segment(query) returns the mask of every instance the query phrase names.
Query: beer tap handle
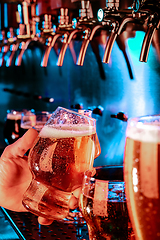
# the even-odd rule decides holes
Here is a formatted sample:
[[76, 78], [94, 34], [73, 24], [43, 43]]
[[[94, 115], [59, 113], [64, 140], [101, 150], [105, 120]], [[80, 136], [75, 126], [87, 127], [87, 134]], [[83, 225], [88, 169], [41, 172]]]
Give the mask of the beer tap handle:
[[37, 19], [36, 12], [36, 0], [34, 0], [31, 4], [31, 24], [32, 32], [33, 36], [36, 36], [36, 23], [35, 19]]
[[30, 32], [29, 16], [28, 9], [28, 1], [23, 1], [22, 3], [23, 17], [24, 24], [26, 27], [26, 33], [29, 37], [31, 35]]

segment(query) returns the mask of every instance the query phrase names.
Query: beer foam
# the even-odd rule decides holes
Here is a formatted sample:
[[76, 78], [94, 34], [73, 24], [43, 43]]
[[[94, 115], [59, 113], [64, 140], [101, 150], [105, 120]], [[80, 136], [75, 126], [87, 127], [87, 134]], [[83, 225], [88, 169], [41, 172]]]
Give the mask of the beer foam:
[[127, 127], [126, 133], [126, 137], [128, 137], [132, 139], [137, 141], [148, 142], [160, 143], [160, 123], [158, 123], [154, 122], [150, 123], [145, 122], [147, 123], [138, 122], [130, 120], [130, 121]]
[[93, 134], [97, 133], [96, 132], [96, 128], [93, 126], [79, 125], [81, 124], [73, 125], [67, 125], [63, 124], [65, 125], [53, 125], [51, 126], [45, 125], [41, 131], [39, 135], [39, 136], [44, 138], [45, 137], [53, 138], [53, 137], [58, 139], [59, 138], [63, 138], [76, 137], [85, 136]]
[[16, 114], [12, 113], [8, 113], [7, 115], [7, 119], [14, 120], [20, 120], [21, 118], [21, 113]]

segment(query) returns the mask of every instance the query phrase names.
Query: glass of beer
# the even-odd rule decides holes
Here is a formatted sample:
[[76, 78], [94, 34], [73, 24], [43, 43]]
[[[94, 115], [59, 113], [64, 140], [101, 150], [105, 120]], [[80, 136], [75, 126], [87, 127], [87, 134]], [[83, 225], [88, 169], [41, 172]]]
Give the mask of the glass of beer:
[[160, 239], [160, 115], [155, 115], [153, 116], [148, 116], [140, 117], [129, 119], [126, 132], [126, 139], [124, 159], [124, 177], [126, 185], [126, 191], [127, 203], [129, 211], [130, 217], [137, 240], [153, 240]]
[[24, 133], [23, 129], [21, 127], [21, 119], [22, 113], [27, 113], [34, 112], [34, 110], [25, 110], [27, 109], [21, 110], [15, 110], [11, 109], [13, 110], [7, 110], [7, 115], [6, 117], [3, 131], [4, 139], [7, 145], [14, 143], [15, 141], [21, 137]]
[[30, 128], [34, 127], [39, 133], [40, 131], [49, 119], [50, 118], [52, 114], [50, 112], [46, 111], [39, 111], [37, 112], [26, 112], [22, 113], [21, 122], [21, 128], [24, 129], [24, 133], [25, 132]]
[[76, 112], [60, 107], [58, 107], [44, 126], [40, 132], [29, 154], [29, 164], [33, 177], [32, 181], [23, 198], [23, 204], [26, 208], [26, 209], [35, 214], [49, 219], [62, 220], [69, 216], [69, 201], [72, 195], [72, 192], [79, 188], [82, 185], [83, 175], [86, 170], [92, 168], [95, 154], [96, 124], [96, 120], [92, 118], [79, 114]]
[[129, 218], [128, 213], [125, 194], [125, 185], [123, 179], [123, 168], [119, 166], [109, 166], [105, 167], [99, 168], [94, 168], [91, 170], [87, 170], [84, 174], [84, 178], [82, 188], [82, 192], [80, 196], [80, 209], [88, 227], [89, 235], [89, 240], [103, 240], [107, 239], [116, 240], [118, 239], [125, 240], [131, 239], [132, 230]]

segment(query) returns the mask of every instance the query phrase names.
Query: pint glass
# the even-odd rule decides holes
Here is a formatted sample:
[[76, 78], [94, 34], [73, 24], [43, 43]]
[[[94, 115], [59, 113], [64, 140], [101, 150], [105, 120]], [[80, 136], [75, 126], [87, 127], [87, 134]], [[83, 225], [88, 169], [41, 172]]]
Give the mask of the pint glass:
[[[121, 172], [123, 169], [116, 167], [115, 168], [109, 167], [95, 168], [91, 170], [87, 170], [84, 175], [84, 179], [82, 187], [82, 192], [80, 196], [80, 209], [87, 224], [89, 233], [89, 240], [116, 240], [118, 239], [125, 240], [131, 239], [132, 230], [129, 219], [126, 201], [125, 192], [125, 185], [123, 180], [121, 176]], [[113, 178], [114, 171], [118, 174]]]
[[130, 119], [129, 118], [126, 134], [126, 139], [124, 159], [124, 175], [126, 186], [126, 193], [128, 208], [131, 220], [136, 237], [137, 240], [153, 240], [160, 239], [160, 116], [158, 115], [156, 116], [148, 116]]
[[29, 154], [29, 164], [33, 177], [33, 179], [28, 189], [24, 195], [23, 204], [28, 210], [35, 214], [51, 219], [62, 220], [68, 216], [69, 208], [68, 203], [74, 190], [80, 187], [82, 183], [84, 170], [85, 171], [92, 168], [95, 154], [95, 149], [96, 123], [95, 119], [82, 115], [64, 108], [58, 107], [40, 132]]

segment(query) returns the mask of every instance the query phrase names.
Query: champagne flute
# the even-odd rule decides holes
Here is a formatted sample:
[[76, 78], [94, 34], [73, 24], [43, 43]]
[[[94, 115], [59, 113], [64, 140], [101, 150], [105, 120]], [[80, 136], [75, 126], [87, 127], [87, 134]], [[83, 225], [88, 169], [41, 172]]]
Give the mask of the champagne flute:
[[127, 203], [131, 220], [135, 234], [137, 240], [155, 240], [160, 239], [160, 115], [154, 115], [152, 116], [148, 116], [140, 117], [129, 119], [126, 132], [126, 140], [124, 158], [124, 177], [126, 185], [126, 191]]
[[94, 168], [91, 170], [87, 170], [84, 174], [84, 178], [82, 188], [82, 192], [80, 196], [80, 209], [87, 224], [89, 233], [89, 240], [116, 240], [118, 239], [125, 240], [131, 239], [132, 231], [129, 218], [128, 213], [125, 194], [125, 185], [123, 179], [123, 170], [122, 166], [108, 166], [104, 167]]

